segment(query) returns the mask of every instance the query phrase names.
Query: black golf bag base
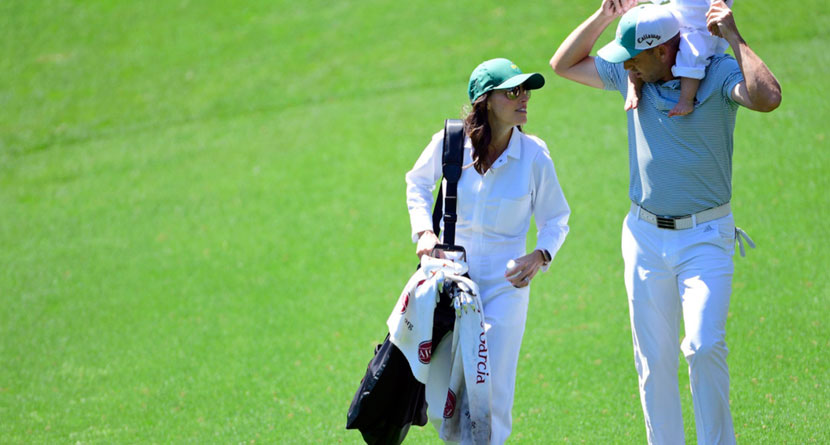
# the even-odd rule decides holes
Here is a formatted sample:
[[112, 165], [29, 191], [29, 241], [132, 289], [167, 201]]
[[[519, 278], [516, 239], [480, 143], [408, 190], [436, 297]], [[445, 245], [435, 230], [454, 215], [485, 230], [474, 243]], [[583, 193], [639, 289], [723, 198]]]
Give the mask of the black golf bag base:
[[[351, 403], [348, 413], [346, 429], [359, 429], [365, 442], [372, 445], [396, 445], [402, 443], [411, 425], [424, 426], [428, 422], [425, 394], [425, 385], [415, 379], [405, 355], [390, 341], [388, 333], [383, 343], [375, 348], [375, 355], [369, 362], [367, 370]], [[433, 325], [433, 351], [448, 332], [452, 330], [455, 320], [455, 312], [451, 305], [451, 301], [445, 289], [434, 312]]]

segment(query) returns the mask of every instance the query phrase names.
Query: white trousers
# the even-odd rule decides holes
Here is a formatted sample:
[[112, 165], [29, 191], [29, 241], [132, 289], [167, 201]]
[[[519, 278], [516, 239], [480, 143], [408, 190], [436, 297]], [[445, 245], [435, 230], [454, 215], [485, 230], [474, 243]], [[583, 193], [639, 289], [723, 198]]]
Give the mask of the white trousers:
[[[520, 349], [525, 328], [529, 298], [529, 286], [521, 289], [514, 288], [503, 276], [507, 260], [499, 258], [484, 268], [475, 260], [470, 260], [470, 276], [479, 286], [484, 310], [485, 324], [491, 370], [492, 398], [491, 444], [503, 444], [510, 435], [512, 428], [512, 418], [511, 413], [514, 399], [516, 375]], [[435, 369], [431, 367], [427, 384], [426, 400], [428, 405], [428, 414], [430, 421], [439, 431], [449, 383], [449, 367], [445, 370]], [[452, 336], [450, 333], [438, 346], [432, 356], [450, 353]], [[509, 254], [504, 258], [512, 258]]]
[[[709, 58], [714, 55], [719, 55], [724, 53], [728, 47], [726, 40], [712, 35], [708, 30], [706, 24], [706, 14], [710, 6], [710, 0], [674, 0], [669, 4], [680, 23], [681, 41], [675, 64], [671, 69], [674, 76], [701, 79], [705, 76], [705, 70], [709, 63]], [[731, 8], [733, 0], [726, 0], [726, 4]]]
[[[688, 364], [698, 444], [735, 444], [735, 436], [729, 405], [729, 374], [726, 361], [728, 352], [725, 341], [725, 328], [731, 292], [735, 230], [732, 214], [685, 230], [661, 229], [638, 218], [636, 210], [629, 213], [622, 226], [622, 252], [625, 265], [625, 282], [628, 295], [636, 367], [649, 444], [685, 444], [678, 380], [678, 352], [682, 351]], [[679, 325], [681, 318], [685, 329], [685, 339], [679, 341]]]

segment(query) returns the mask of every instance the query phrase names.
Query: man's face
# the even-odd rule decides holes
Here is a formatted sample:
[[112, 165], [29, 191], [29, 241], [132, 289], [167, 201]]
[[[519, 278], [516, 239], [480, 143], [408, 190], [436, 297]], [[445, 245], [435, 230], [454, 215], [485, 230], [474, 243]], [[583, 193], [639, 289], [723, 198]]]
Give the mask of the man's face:
[[623, 63], [624, 68], [629, 71], [635, 76], [646, 82], [655, 82], [662, 79], [666, 76], [666, 67], [660, 57], [660, 47], [656, 47], [642, 52], [633, 58], [628, 60]]

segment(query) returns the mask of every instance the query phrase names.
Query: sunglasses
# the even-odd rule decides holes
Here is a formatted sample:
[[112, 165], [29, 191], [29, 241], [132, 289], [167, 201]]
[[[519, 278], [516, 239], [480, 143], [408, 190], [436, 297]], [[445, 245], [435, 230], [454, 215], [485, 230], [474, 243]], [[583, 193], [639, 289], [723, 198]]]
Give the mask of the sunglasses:
[[521, 85], [509, 89], [501, 90], [505, 92], [506, 97], [510, 100], [516, 100], [521, 96], [522, 92], [526, 93], [529, 99], [531, 91], [526, 89]]

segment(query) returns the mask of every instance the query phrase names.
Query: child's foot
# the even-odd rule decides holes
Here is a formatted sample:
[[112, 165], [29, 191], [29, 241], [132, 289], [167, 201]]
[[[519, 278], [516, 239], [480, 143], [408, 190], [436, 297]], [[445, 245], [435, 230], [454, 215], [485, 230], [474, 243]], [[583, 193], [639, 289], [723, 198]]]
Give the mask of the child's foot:
[[637, 108], [639, 102], [639, 98], [642, 90], [643, 82], [642, 80], [636, 77], [629, 72], [627, 84], [627, 94], [625, 103], [624, 107], [625, 111], [628, 111]]
[[692, 101], [686, 101], [680, 100], [672, 110], [668, 113], [668, 117], [679, 116], [684, 116], [690, 114], [694, 110], [694, 106]]
[[638, 106], [639, 99], [638, 95], [636, 91], [632, 89], [630, 89], [627, 96], [624, 107], [625, 111], [630, 111], [628, 110], [636, 109]]

